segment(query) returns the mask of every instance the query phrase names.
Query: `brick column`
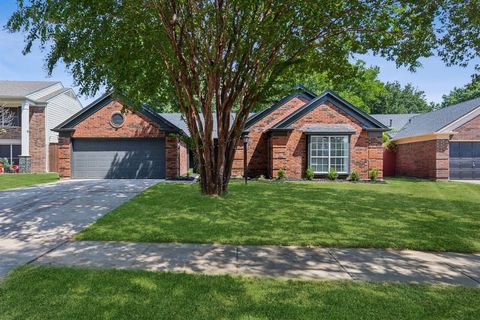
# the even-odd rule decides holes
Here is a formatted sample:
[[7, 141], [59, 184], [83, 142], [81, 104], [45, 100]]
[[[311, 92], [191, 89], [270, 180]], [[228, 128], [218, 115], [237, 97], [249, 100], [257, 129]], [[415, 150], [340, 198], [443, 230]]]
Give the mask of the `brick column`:
[[180, 167], [179, 160], [179, 149], [178, 138], [174, 136], [167, 135], [165, 139], [165, 151], [166, 169], [165, 174], [166, 172], [166, 178], [170, 179], [174, 179], [180, 176], [179, 167]]
[[436, 142], [436, 151], [435, 174], [435, 178], [441, 180], [449, 179], [449, 139], [437, 139]]
[[33, 172], [46, 172], [46, 143], [45, 120], [45, 107], [38, 107], [30, 106], [29, 136], [29, 155], [31, 158], [31, 168]]
[[68, 133], [61, 132], [58, 139], [58, 169], [60, 177], [71, 177], [71, 141], [70, 134]]

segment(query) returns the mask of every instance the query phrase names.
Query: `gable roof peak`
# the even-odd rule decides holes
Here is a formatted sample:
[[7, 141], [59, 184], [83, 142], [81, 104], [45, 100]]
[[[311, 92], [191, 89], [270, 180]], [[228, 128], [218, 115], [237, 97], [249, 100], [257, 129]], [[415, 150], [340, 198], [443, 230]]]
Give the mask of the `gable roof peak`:
[[359, 121], [366, 130], [375, 130], [386, 131], [390, 129], [379, 121], [344, 99], [330, 89], [326, 89], [321, 94], [292, 113], [273, 126], [271, 129], [288, 129], [290, 125], [303, 116], [313, 110], [324, 102], [329, 102], [339, 108], [346, 113]]
[[298, 97], [302, 98], [307, 101], [306, 104], [317, 96], [310, 91], [308, 91], [303, 85], [298, 84], [294, 86], [295, 91], [292, 93], [284, 97], [274, 104], [267, 108], [254, 114], [248, 118], [244, 130], [248, 130], [251, 126], [267, 116], [274, 111], [292, 99]]

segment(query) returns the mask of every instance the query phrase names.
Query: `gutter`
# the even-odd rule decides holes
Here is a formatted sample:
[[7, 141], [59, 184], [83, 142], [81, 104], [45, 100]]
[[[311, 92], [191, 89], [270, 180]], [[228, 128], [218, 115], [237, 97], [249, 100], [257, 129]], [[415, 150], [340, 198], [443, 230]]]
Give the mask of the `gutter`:
[[393, 138], [391, 141], [397, 144], [405, 144], [433, 140], [446, 139], [450, 140], [451, 138], [456, 132], [450, 131], [448, 132], [434, 132], [417, 135], [398, 138], [397, 139]]

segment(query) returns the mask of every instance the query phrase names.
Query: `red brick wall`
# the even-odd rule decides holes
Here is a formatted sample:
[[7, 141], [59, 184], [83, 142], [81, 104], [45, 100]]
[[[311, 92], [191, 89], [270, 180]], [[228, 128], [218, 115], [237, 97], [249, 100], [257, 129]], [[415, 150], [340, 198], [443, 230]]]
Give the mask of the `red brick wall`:
[[477, 116], [477, 117], [473, 119], [459, 127], [452, 131], [458, 132], [453, 136], [452, 140], [480, 140], [480, 116]]
[[60, 177], [71, 177], [71, 154], [70, 133], [62, 132], [59, 134], [58, 147], [58, 172]]
[[32, 172], [46, 172], [46, 143], [45, 120], [45, 107], [38, 107], [30, 106], [29, 121], [29, 153], [31, 158], [32, 168]]
[[179, 175], [181, 176], [185, 176], [187, 175], [188, 165], [188, 150], [186, 145], [184, 141], [179, 141], [178, 145], [179, 147]]
[[180, 154], [186, 152], [185, 148], [180, 151], [180, 142], [178, 138], [165, 133], [153, 122], [149, 119], [141, 114], [129, 110], [125, 117], [125, 122], [122, 127], [116, 128], [110, 125], [110, 121], [112, 113], [121, 111], [123, 107], [119, 102], [113, 101], [97, 111], [75, 127], [75, 131], [70, 135], [64, 133], [60, 135], [59, 168], [59, 172], [62, 177], [70, 177], [70, 138], [137, 138], [146, 137], [150, 138], [159, 137], [165, 137], [166, 156], [166, 178], [174, 178], [180, 175]]
[[126, 114], [124, 126], [117, 128], [110, 125], [110, 121], [112, 113], [121, 111], [123, 107], [119, 102], [113, 101], [90, 116], [85, 120], [76, 126], [72, 138], [125, 138], [148, 137], [165, 137], [165, 133], [159, 129], [157, 125], [146, 117], [139, 113], [130, 111]]
[[300, 179], [304, 177], [307, 166], [307, 148], [306, 135], [300, 130], [304, 125], [311, 124], [347, 124], [351, 126], [355, 129], [356, 133], [351, 136], [350, 143], [350, 171], [355, 170], [359, 172], [362, 179], [368, 179], [368, 169], [376, 168], [380, 170], [379, 177], [382, 178], [383, 162], [383, 153], [382, 140], [381, 136], [375, 137], [370, 136], [362, 128], [359, 122], [331, 104], [327, 103], [319, 106], [295, 122], [292, 126], [294, 130], [289, 132], [287, 136], [272, 136], [271, 141], [272, 167], [272, 175], [276, 177], [279, 169], [285, 169], [287, 177], [296, 179]]
[[449, 139], [439, 139], [437, 140], [432, 140], [408, 143], [406, 144], [399, 144], [396, 154], [396, 176], [406, 176], [423, 178], [448, 179], [449, 175]]
[[[249, 128], [249, 141], [247, 149], [247, 157], [248, 175], [252, 177], [257, 177], [261, 175], [269, 176], [269, 157], [268, 138], [265, 131], [273, 126], [281, 120], [305, 104], [307, 100], [300, 97], [294, 97], [286, 102], [264, 118], [253, 125]], [[244, 172], [243, 167], [243, 142], [240, 142], [237, 148], [232, 169], [232, 176], [242, 176]]]

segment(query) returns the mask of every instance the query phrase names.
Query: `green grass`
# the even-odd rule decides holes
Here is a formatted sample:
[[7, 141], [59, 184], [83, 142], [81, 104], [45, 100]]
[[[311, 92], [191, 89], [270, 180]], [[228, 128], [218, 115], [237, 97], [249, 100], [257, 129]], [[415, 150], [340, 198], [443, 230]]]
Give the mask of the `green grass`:
[[480, 289], [454, 286], [437, 286], [328, 281], [324, 282], [289, 281], [223, 276], [212, 276], [146, 272], [142, 271], [96, 270], [29, 266], [18, 269], [11, 273], [0, 287], [0, 320], [21, 319], [116, 319], [289, 319], [429, 319], [477, 319], [480, 312]]
[[261, 182], [250, 182], [247, 186], [239, 182], [231, 182], [229, 194], [222, 197], [209, 197], [200, 194], [196, 184], [160, 184], [151, 188], [102, 218], [75, 237], [80, 240], [125, 240], [129, 241], [245, 244], [312, 245], [343, 247], [404, 248], [439, 251], [480, 252], [480, 185], [461, 183], [438, 183], [424, 180], [391, 179], [385, 184], [322, 183], [296, 182], [283, 183]]
[[23, 187], [33, 185], [56, 181], [60, 178], [57, 173], [34, 173], [30, 174], [0, 174], [0, 190], [7, 190], [7, 189]]

